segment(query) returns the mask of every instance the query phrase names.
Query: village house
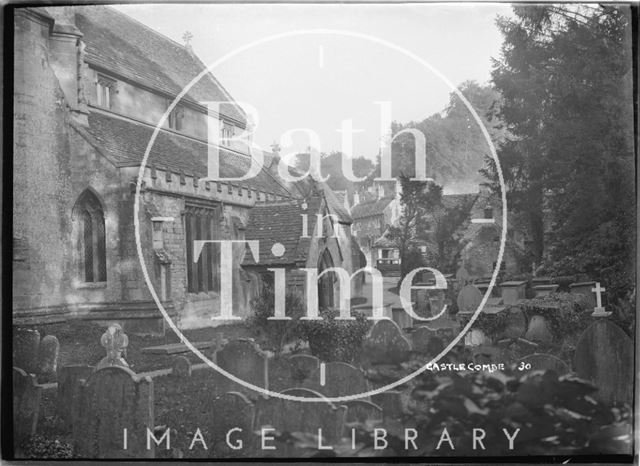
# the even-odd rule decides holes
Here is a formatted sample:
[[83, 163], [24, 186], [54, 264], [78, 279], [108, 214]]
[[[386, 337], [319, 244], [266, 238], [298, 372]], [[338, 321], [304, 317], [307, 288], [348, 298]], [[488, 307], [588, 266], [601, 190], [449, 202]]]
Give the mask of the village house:
[[[135, 187], [144, 153], [156, 126], [179, 92], [205, 68], [191, 48], [177, 43], [112, 8], [99, 6], [17, 9], [15, 21], [13, 255], [13, 316], [15, 325], [42, 325], [76, 318], [122, 322], [128, 332], [162, 332], [165, 324], [145, 282], [139, 260], [134, 232]], [[221, 177], [241, 177], [251, 166], [250, 139], [231, 140], [249, 127], [245, 113], [210, 72], [189, 90], [170, 114], [151, 149], [143, 175], [139, 215], [141, 252], [157, 295], [182, 329], [212, 325], [210, 317], [220, 312], [219, 293], [221, 279], [233, 281], [233, 315], [246, 316], [273, 259], [291, 266], [343, 267], [351, 274], [353, 257], [360, 260], [351, 237], [351, 216], [328, 187], [309, 179], [292, 183], [278, 177], [278, 154], [263, 152], [265, 163], [257, 175], [245, 181], [207, 181], [208, 131], [217, 127]], [[219, 248], [209, 243], [194, 261], [194, 240], [260, 240], [260, 261], [255, 262], [242, 244], [233, 250], [233, 275], [221, 277]], [[299, 238], [305, 213], [309, 233], [313, 235], [319, 213], [331, 238]], [[208, 115], [207, 102], [220, 101], [219, 114]], [[305, 277], [291, 273], [289, 279], [299, 286]], [[326, 306], [337, 306], [328, 292]], [[332, 281], [319, 287], [336, 286]]]

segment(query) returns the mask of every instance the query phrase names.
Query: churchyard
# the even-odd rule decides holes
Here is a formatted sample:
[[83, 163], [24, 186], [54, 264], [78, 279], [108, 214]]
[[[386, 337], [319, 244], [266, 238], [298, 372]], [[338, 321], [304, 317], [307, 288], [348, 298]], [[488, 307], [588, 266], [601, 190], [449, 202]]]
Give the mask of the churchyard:
[[[13, 373], [15, 444], [17, 455], [29, 458], [234, 458], [312, 456], [380, 456], [533, 455], [631, 452], [634, 343], [608, 312], [600, 284], [593, 282], [555, 283], [550, 279], [507, 281], [497, 286], [469, 331], [437, 361], [432, 361], [452, 342], [473, 315], [487, 289], [487, 283], [459, 284], [449, 277], [450, 292], [418, 290], [412, 297], [421, 316], [438, 315], [444, 303], [448, 311], [430, 321], [412, 321], [399, 308], [390, 309], [392, 319], [369, 323], [357, 348], [335, 352], [318, 350], [318, 343], [287, 344], [278, 354], [260, 347], [245, 326], [228, 326], [189, 333], [190, 341], [219, 367], [253, 386], [290, 396], [321, 399], [357, 395], [389, 385], [423, 368], [415, 377], [386, 391], [343, 401], [300, 402], [267, 395], [233, 381], [206, 365], [172, 334], [160, 339], [126, 334], [118, 324], [85, 326], [83, 331], [42, 335], [34, 329], [14, 329]], [[324, 332], [306, 333], [329, 340]]]

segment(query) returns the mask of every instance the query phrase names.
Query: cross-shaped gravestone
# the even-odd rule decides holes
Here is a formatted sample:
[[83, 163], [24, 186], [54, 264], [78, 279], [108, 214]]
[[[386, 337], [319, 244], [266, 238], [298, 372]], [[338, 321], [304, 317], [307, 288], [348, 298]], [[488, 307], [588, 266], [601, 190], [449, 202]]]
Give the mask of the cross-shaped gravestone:
[[596, 294], [597, 305], [594, 309], [594, 311], [591, 315], [594, 317], [606, 317], [612, 314], [609, 312], [605, 312], [605, 308], [602, 305], [602, 292], [606, 291], [606, 289], [601, 287], [600, 283], [597, 281], [595, 287], [590, 290]]
[[128, 345], [128, 338], [119, 324], [115, 323], [110, 325], [101, 338], [101, 344], [106, 350], [106, 356], [100, 361], [96, 367], [97, 370], [110, 366], [130, 367], [122, 357], [122, 352]]

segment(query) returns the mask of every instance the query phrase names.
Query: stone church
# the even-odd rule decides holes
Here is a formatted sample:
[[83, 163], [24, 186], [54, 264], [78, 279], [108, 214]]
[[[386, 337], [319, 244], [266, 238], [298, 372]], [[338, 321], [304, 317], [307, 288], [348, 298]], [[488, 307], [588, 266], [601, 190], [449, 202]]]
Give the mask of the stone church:
[[[134, 208], [135, 188], [143, 156], [156, 125], [181, 90], [206, 67], [189, 47], [177, 43], [112, 8], [101, 6], [76, 6], [15, 9], [15, 48], [13, 162], [13, 316], [15, 325], [40, 325], [77, 319], [120, 321], [129, 332], [163, 332], [164, 322], [144, 280], [134, 236]], [[342, 267], [350, 273], [360, 265], [361, 252], [351, 237], [351, 216], [328, 187], [309, 178], [292, 183], [278, 176], [279, 154], [263, 152], [264, 164], [257, 175], [242, 182], [206, 181], [208, 138], [212, 127], [219, 132], [220, 175], [227, 178], [244, 176], [251, 166], [250, 142], [235, 139], [250, 124], [246, 115], [216, 78], [209, 72], [175, 105], [153, 145], [143, 174], [139, 216], [142, 255], [155, 291], [181, 329], [214, 325], [211, 316], [219, 315], [221, 280], [233, 280], [233, 314], [242, 317], [251, 312], [250, 302], [269, 278], [268, 268], [283, 266], [287, 271], [287, 288], [305, 294], [307, 277], [297, 269], [304, 267]], [[220, 247], [209, 243], [198, 256], [194, 241], [216, 239], [259, 240], [259, 256], [255, 259], [242, 244], [234, 246], [232, 276], [221, 277]], [[329, 273], [318, 284], [323, 306], [337, 307], [337, 285]], [[204, 104], [211, 101], [223, 102], [215, 115]], [[320, 218], [325, 234], [313, 236]]]

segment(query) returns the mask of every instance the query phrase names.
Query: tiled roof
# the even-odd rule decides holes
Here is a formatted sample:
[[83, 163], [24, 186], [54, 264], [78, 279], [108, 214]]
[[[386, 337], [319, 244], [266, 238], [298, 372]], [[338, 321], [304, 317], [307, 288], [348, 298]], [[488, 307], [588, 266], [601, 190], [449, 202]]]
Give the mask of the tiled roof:
[[[258, 265], [264, 266], [269, 265], [295, 264], [300, 261], [305, 262], [308, 254], [311, 238], [302, 238], [302, 228], [303, 214], [308, 213], [308, 232], [310, 236], [315, 226], [315, 214], [319, 211], [321, 200], [319, 196], [309, 198], [306, 211], [302, 209], [302, 203], [294, 202], [261, 205], [257, 204], [250, 212], [250, 216], [245, 235], [246, 240], [258, 240], [260, 248]], [[275, 243], [281, 243], [285, 248], [284, 254], [276, 258], [272, 253], [272, 248]], [[246, 253], [243, 265], [256, 265], [251, 252]]]
[[[118, 166], [135, 166], [140, 165], [148, 143], [155, 128], [148, 125], [102, 113], [92, 112], [88, 116], [89, 126], [86, 130], [89, 135], [90, 141], [98, 145], [100, 150]], [[188, 176], [206, 177], [207, 173], [206, 165], [208, 148], [207, 143], [163, 130], [158, 133], [147, 162], [148, 166], [177, 173], [181, 172]], [[234, 181], [233, 184], [285, 197], [292, 197], [286, 188], [263, 168], [256, 176], [245, 181]], [[247, 156], [221, 149], [220, 171], [221, 177], [238, 177], [247, 173], [252, 160]], [[82, 135], [85, 131], [80, 127], [79, 131]]]
[[330, 187], [324, 183], [317, 183], [322, 190], [330, 213], [337, 216], [339, 223], [348, 224], [352, 224], [352, 217]]
[[[197, 57], [183, 46], [114, 9], [106, 6], [90, 5], [73, 7], [76, 12], [76, 24], [83, 34], [83, 39], [86, 45], [85, 58], [88, 63], [173, 96], [177, 95], [194, 78], [206, 68]], [[232, 102], [234, 101], [211, 73], [207, 73], [192, 87], [185, 98], [198, 103], [209, 101]], [[243, 111], [234, 103], [220, 106], [222, 114], [244, 124], [246, 120]]]
[[394, 197], [386, 197], [376, 200], [362, 202], [352, 207], [351, 211], [351, 215], [353, 219], [358, 219], [372, 216], [381, 215], [383, 214], [384, 210], [394, 199]]

